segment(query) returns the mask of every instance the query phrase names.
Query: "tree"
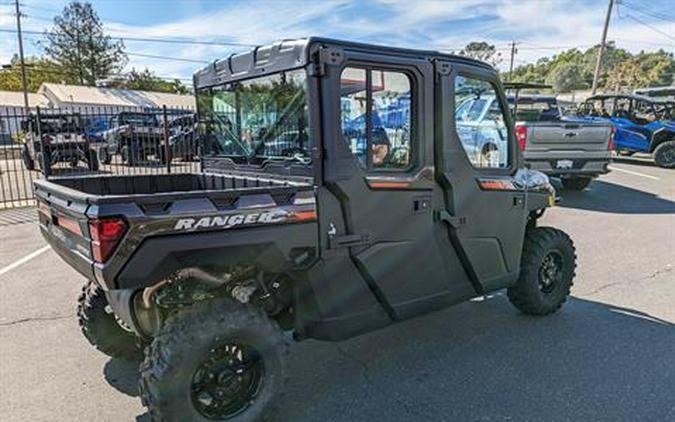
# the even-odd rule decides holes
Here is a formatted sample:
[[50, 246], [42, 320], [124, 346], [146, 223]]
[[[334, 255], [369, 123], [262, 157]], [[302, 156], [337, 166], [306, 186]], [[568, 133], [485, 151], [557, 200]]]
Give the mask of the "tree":
[[80, 84], [85, 85], [95, 86], [97, 80], [107, 78], [121, 70], [128, 60], [124, 50], [124, 45], [121, 41], [113, 42], [110, 37], [105, 35], [103, 31], [103, 25], [90, 3], [74, 1], [66, 6], [60, 15], [54, 17], [54, 26], [51, 31], [45, 33], [46, 38], [45, 53], [69, 75], [75, 78]]
[[[28, 83], [28, 90], [31, 92], [36, 92], [42, 83], [48, 82], [57, 83], [78, 83], [75, 79], [69, 75], [57, 64], [45, 58], [27, 57], [25, 59]], [[22, 91], [21, 74], [21, 69], [18, 56], [14, 56], [11, 60], [8, 68], [0, 70], [0, 90], [18, 91]]]
[[119, 88], [160, 92], [182, 94], [186, 94], [190, 93], [190, 88], [177, 79], [170, 81], [157, 77], [151, 70], [147, 69], [140, 72], [133, 68], [125, 77], [117, 77], [111, 80], [108, 86]]
[[473, 41], [466, 45], [458, 54], [462, 56], [469, 57], [486, 62], [495, 67], [501, 63], [502, 61], [501, 53], [497, 52], [495, 46], [487, 43], [488, 42], [479, 42]]
[[585, 87], [583, 75], [583, 68], [579, 63], [573, 62], [560, 62], [551, 70], [545, 80], [546, 83], [553, 86], [554, 91], [559, 92], [568, 92], [576, 89], [580, 89]]
[[649, 76], [642, 70], [640, 63], [635, 57], [621, 62], [612, 68], [608, 73], [605, 89], [615, 92], [631, 92], [633, 89], [641, 87], [649, 86]]

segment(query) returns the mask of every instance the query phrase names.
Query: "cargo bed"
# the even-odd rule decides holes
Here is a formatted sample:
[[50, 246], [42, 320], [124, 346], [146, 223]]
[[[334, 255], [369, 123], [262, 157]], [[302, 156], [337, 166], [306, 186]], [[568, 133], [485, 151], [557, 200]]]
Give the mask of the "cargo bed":
[[[179, 236], [185, 241], [185, 235], [203, 233], [203, 237], [188, 241], [189, 247], [198, 250], [211, 239], [219, 245], [236, 243], [238, 236], [221, 236], [222, 231], [261, 226], [283, 226], [289, 223], [306, 223], [316, 221], [315, 198], [311, 179], [229, 172], [225, 173], [196, 173], [152, 175], [96, 176], [41, 179], [35, 182], [35, 193], [38, 203], [40, 227], [44, 237], [62, 258], [85, 276], [108, 288], [114, 288], [135, 277], [139, 277], [149, 282], [154, 278], [166, 276], [176, 256], [187, 252], [181, 241], [170, 242], [170, 247], [154, 248], [152, 239]], [[114, 221], [124, 226], [123, 232], [110, 255], [97, 259], [97, 240], [92, 228], [100, 221]], [[132, 256], [149, 248], [152, 256], [169, 261], [155, 264], [160, 268], [148, 273], [135, 268], [149, 268], [150, 257], [132, 265], [140, 276], [123, 276], [120, 271], [129, 269]], [[266, 230], [270, 237], [280, 236], [273, 230]], [[316, 227], [309, 231], [316, 234]], [[209, 233], [216, 236], [210, 239]]]

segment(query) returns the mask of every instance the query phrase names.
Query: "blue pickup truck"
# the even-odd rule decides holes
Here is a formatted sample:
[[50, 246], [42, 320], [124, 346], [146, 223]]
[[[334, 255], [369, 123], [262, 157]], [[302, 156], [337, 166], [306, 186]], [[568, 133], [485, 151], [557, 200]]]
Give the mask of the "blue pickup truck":
[[601, 120], [610, 121], [617, 129], [614, 139], [614, 149], [618, 154], [629, 155], [636, 152], [649, 153], [653, 155], [654, 162], [659, 166], [665, 168], [675, 168], [675, 102], [659, 100], [639, 95], [598, 95], [588, 98], [577, 110], [578, 115], [590, 120]]

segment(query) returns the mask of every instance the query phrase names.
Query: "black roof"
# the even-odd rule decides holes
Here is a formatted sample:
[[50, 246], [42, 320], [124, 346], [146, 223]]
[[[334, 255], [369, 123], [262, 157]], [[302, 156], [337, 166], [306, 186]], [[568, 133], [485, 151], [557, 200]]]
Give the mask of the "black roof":
[[533, 89], [549, 89], [553, 86], [546, 84], [534, 83], [524, 82], [505, 82], [502, 84], [505, 90], [510, 90]]
[[613, 98], [625, 98], [645, 101], [655, 103], [659, 103], [668, 102], [668, 100], [651, 97], [642, 95], [630, 94], [599, 94], [587, 98], [585, 101], [597, 100], [601, 100]]
[[[556, 102], [557, 98], [552, 95], [539, 95], [523, 94], [518, 95], [518, 103], [537, 102]], [[508, 100], [515, 100], [516, 96], [513, 94], [508, 94], [507, 97]]]
[[475, 59], [431, 50], [422, 50], [385, 46], [317, 37], [280, 41], [273, 44], [258, 46], [246, 52], [232, 54], [226, 58], [215, 61], [194, 74], [194, 84], [196, 88], [206, 87], [224, 83], [229, 81], [247, 78], [279, 71], [302, 67], [309, 63], [309, 56], [311, 47], [318, 44], [333, 47], [400, 56], [406, 56], [418, 59], [444, 59], [469, 65], [481, 67], [487, 70], [495, 71], [493, 67], [486, 63]]

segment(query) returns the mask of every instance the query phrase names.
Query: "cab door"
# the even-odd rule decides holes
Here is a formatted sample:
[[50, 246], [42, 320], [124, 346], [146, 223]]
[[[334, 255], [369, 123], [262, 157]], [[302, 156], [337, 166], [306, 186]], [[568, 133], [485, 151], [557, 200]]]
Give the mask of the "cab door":
[[[526, 194], [516, 188], [512, 179], [522, 162], [516, 142], [511, 118], [504, 95], [494, 71], [481, 67], [451, 63], [437, 62], [437, 71], [441, 74], [437, 88], [436, 106], [438, 114], [437, 135], [437, 165], [440, 182], [444, 186], [445, 198], [443, 218], [447, 225], [448, 234], [467, 274], [477, 290], [484, 293], [512, 284], [517, 278], [527, 216]], [[478, 121], [461, 113], [461, 105], [469, 101], [478, 102], [484, 100], [494, 101], [485, 115]], [[470, 126], [474, 132], [473, 136], [468, 136], [464, 126]], [[477, 151], [475, 138], [481, 139]]]
[[476, 294], [466, 275], [445, 231], [444, 224], [437, 219], [435, 211], [444, 205], [444, 193], [436, 181], [433, 160], [433, 65], [427, 60], [365, 52], [340, 50], [335, 55], [341, 58], [339, 64], [327, 67], [321, 82], [322, 108], [324, 115], [324, 186], [319, 193], [320, 222], [322, 229], [322, 258], [327, 264], [340, 265], [344, 275], [358, 278], [376, 298], [391, 320], [403, 319]]

